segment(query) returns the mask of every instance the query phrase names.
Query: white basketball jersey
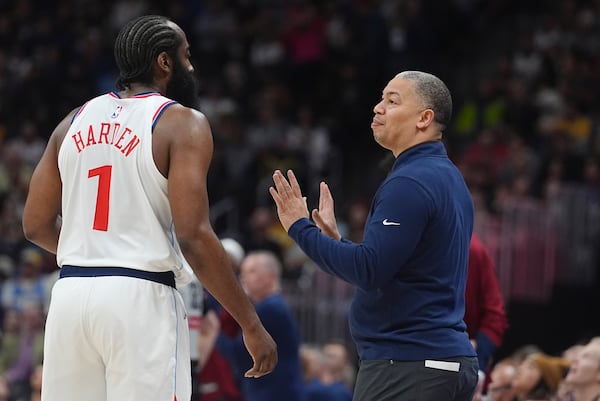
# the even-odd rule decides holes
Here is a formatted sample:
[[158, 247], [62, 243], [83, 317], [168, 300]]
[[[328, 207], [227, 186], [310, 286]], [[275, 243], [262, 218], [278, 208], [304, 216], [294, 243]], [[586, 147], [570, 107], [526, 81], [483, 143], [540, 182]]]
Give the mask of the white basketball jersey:
[[62, 184], [62, 222], [57, 253], [58, 266], [69, 265], [91, 267], [123, 267], [156, 272], [173, 270], [178, 285], [187, 284], [194, 275], [183, 257], [175, 237], [167, 190], [167, 179], [157, 170], [152, 153], [152, 134], [154, 126], [164, 110], [175, 102], [156, 93], [141, 94], [132, 98], [120, 99], [116, 93], [109, 93], [90, 100], [76, 113], [59, 151], [58, 162]]

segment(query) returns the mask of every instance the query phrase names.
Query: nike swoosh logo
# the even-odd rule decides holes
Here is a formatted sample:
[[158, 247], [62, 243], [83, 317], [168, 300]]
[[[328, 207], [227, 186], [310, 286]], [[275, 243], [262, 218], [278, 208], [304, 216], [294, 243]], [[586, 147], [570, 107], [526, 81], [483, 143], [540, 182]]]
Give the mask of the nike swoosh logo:
[[383, 220], [383, 225], [390, 226], [399, 226], [401, 223], [390, 221], [387, 218]]

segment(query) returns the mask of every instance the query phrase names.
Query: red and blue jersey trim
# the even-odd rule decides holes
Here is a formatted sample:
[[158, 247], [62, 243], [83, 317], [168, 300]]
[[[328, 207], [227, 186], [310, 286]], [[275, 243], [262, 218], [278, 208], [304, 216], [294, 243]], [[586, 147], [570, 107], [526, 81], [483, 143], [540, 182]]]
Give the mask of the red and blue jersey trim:
[[147, 92], [145, 93], [140, 93], [133, 96], [135, 98], [145, 98], [153, 96], [161, 96], [161, 94], [157, 92]]
[[[161, 94], [157, 92], [145, 92], [137, 94], [133, 96], [131, 97], [133, 98], [145, 98], [155, 96], [161, 96]], [[109, 95], [115, 98], [121, 99], [121, 98], [117, 92], [111, 91], [113, 92], [109, 92]]]
[[[178, 102], [172, 100], [168, 100], [161, 104], [154, 114], [152, 118], [152, 124], [151, 128], [152, 132], [158, 120], [166, 108]], [[157, 92], [148, 92], [134, 95], [133, 98], [146, 98], [154, 96], [162, 96]], [[76, 117], [80, 115], [85, 108], [89, 102], [89, 101], [80, 107], [78, 111], [72, 116], [71, 125]], [[114, 98], [121, 99], [117, 92], [108, 92], [108, 95]]]
[[158, 120], [164, 111], [170, 106], [177, 103], [178, 102], [176, 102], [172, 100], [169, 100], [165, 102], [157, 109], [152, 119], [152, 132]]
[[85, 108], [89, 102], [89, 101], [85, 103], [84, 103], [73, 116], [70, 124], [72, 125], [76, 117], [80, 115]]

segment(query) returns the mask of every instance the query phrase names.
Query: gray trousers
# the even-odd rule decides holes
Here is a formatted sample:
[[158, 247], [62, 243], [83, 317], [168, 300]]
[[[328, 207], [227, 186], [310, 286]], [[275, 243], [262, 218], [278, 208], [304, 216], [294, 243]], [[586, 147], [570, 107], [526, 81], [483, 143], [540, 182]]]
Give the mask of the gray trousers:
[[355, 387], [353, 401], [471, 401], [478, 379], [478, 363], [476, 357], [458, 357], [432, 361], [397, 361], [387, 360], [361, 361]]

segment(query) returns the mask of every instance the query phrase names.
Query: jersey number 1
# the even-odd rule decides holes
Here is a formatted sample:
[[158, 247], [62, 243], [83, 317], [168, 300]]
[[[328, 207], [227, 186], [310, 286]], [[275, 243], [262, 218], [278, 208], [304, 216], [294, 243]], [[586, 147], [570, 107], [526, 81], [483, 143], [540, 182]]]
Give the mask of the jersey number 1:
[[112, 166], [106, 165], [88, 171], [88, 178], [98, 176], [98, 187], [95, 212], [94, 218], [93, 229], [101, 231], [107, 231], [108, 227], [109, 206], [111, 178]]

